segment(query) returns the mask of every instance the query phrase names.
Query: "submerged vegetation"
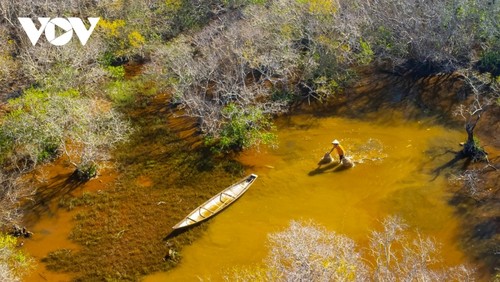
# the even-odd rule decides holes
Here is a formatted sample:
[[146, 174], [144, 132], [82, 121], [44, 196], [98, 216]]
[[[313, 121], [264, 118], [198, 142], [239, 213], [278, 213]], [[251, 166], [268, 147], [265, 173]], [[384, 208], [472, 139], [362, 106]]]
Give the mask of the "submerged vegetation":
[[[195, 120], [196, 132], [204, 141], [196, 167], [203, 171], [218, 170], [238, 174], [241, 170], [218, 159], [222, 165], [212, 163], [212, 158], [264, 144], [275, 145], [273, 117], [291, 112], [301, 104], [334, 103], [357, 81], [359, 68], [369, 65], [401, 79], [424, 80], [434, 75], [455, 76], [460, 82], [455, 115], [464, 123], [467, 137], [460, 155], [476, 162], [488, 162], [488, 169], [497, 170], [488, 157], [488, 148], [497, 146], [486, 141], [480, 146], [476, 135], [479, 123], [487, 113], [498, 108], [500, 96], [500, 1], [446, 0], [441, 2], [416, 0], [339, 1], [333, 0], [235, 0], [69, 1], [18, 1], [0, 0], [0, 229], [5, 230], [12, 224], [21, 221], [20, 204], [33, 198], [34, 187], [24, 176], [39, 165], [63, 156], [73, 165], [78, 181], [86, 181], [97, 176], [103, 162], [110, 160], [111, 151], [130, 139], [137, 144], [136, 138], [150, 138], [137, 132], [165, 121], [164, 111], [156, 111], [157, 118], [131, 124], [135, 103], [151, 103], [151, 100], [138, 98], [137, 93], [152, 96], [168, 93], [169, 100], [162, 101], [163, 105]], [[76, 38], [64, 46], [53, 46], [43, 36], [34, 47], [23, 32], [17, 17], [55, 16], [102, 17], [85, 47]], [[127, 76], [124, 65], [136, 61], [144, 67], [134, 78]], [[120, 166], [131, 165], [136, 161], [118, 157]], [[12, 267], [10, 263], [0, 262], [0, 269]], [[182, 183], [195, 175], [175, 178]], [[468, 179], [475, 179], [465, 171], [461, 175]], [[156, 266], [135, 274], [158, 270]], [[135, 173], [122, 167], [124, 173]]]
[[[83, 281], [102, 279], [126, 281], [135, 281], [144, 275], [159, 271], [165, 271], [179, 262], [181, 256], [165, 257], [169, 252], [173, 252], [195, 240], [197, 232], [188, 232], [167, 242], [163, 239], [179, 218], [173, 217], [188, 213], [195, 205], [219, 191], [220, 187], [226, 186], [235, 179], [230, 175], [241, 175], [243, 168], [239, 163], [225, 158], [214, 159], [209, 157], [210, 152], [202, 148], [193, 149], [188, 141], [177, 138], [178, 128], [173, 128], [163, 119], [159, 119], [156, 111], [151, 111], [151, 103], [155, 103], [158, 111], [162, 109], [162, 105], [152, 97], [139, 95], [136, 105], [128, 107], [127, 112], [134, 127], [142, 128], [132, 133], [129, 143], [119, 145], [114, 152], [120, 176], [112, 188], [96, 193], [84, 193], [78, 197], [65, 194], [58, 203], [59, 208], [78, 211], [74, 218], [75, 226], [69, 235], [71, 240], [82, 246], [79, 250], [63, 249], [52, 252], [43, 260], [49, 269], [56, 271], [71, 272], [76, 279]], [[104, 249], [110, 255], [101, 255]]]

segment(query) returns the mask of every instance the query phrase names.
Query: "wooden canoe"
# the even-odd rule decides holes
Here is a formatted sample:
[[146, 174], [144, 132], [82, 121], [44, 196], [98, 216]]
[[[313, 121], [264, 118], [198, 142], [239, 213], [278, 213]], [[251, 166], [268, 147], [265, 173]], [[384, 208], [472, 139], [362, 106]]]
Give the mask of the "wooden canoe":
[[204, 203], [199, 206], [190, 213], [183, 219], [171, 228], [175, 229], [179, 229], [187, 227], [201, 222], [215, 215], [231, 204], [244, 194], [251, 185], [256, 179], [258, 175], [251, 174], [220, 192]]

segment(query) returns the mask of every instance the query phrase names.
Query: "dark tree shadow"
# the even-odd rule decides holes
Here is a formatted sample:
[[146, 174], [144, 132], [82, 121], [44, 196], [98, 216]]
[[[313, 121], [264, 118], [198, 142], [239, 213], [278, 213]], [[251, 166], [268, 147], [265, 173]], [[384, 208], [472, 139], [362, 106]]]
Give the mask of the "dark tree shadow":
[[444, 169], [451, 168], [455, 166], [460, 161], [465, 159], [465, 161], [462, 165], [462, 169], [463, 169], [467, 168], [470, 163], [471, 163], [472, 159], [466, 156], [462, 151], [456, 152], [450, 151], [444, 152], [447, 153], [451, 152], [455, 154], [454, 158], [440, 166], [433, 170], [434, 177], [430, 181], [434, 181], [441, 173]]
[[49, 181], [50, 184], [39, 187], [33, 197], [32, 203], [28, 204], [23, 207], [26, 210], [30, 210], [24, 214], [30, 215], [24, 219], [29, 225], [37, 221], [45, 215], [51, 215], [55, 213], [57, 209], [57, 205], [54, 211], [54, 204], [53, 202], [70, 193], [88, 181], [78, 179], [73, 172], [68, 174], [62, 174], [57, 176]]

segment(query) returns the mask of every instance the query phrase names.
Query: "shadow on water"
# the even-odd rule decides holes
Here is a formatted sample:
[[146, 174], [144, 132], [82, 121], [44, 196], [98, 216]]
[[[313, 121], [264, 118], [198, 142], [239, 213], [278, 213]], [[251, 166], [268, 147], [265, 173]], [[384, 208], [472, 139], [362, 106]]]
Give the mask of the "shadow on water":
[[214, 217], [208, 219], [203, 221], [204, 222], [199, 222], [192, 225], [187, 226], [187, 227], [176, 229], [174, 229], [163, 238], [164, 239], [162, 240], [167, 242], [177, 237], [190, 232], [196, 231], [197, 227], [198, 229], [199, 227], [209, 223]]
[[25, 218], [25, 223], [29, 225], [37, 221], [42, 217], [47, 216], [51, 216], [56, 213], [58, 208], [55, 202], [64, 196], [69, 194], [86, 182], [77, 179], [73, 173], [66, 173], [57, 175], [50, 180], [49, 184], [43, 185], [37, 188], [37, 190], [33, 197], [32, 203], [26, 205], [24, 209], [30, 211], [24, 213], [30, 216]]
[[464, 155], [461, 151], [455, 152], [456, 151], [447, 150], [444, 154], [448, 153], [452, 153], [455, 155], [452, 159], [440, 166], [433, 170], [432, 172], [435, 176], [430, 180], [432, 181], [436, 179], [440, 175], [443, 170], [456, 167], [456, 164], [463, 160], [466, 160], [461, 164], [461, 169], [466, 169], [471, 162], [471, 159]]
[[[453, 159], [439, 167], [435, 171], [440, 172], [443, 168], [453, 167], [458, 169], [463, 172], [468, 170], [478, 174], [469, 181], [459, 183], [453, 195], [448, 203], [455, 207], [456, 212], [462, 219], [463, 224], [460, 236], [462, 241], [463, 248], [467, 251], [467, 253], [478, 265], [478, 272], [488, 275], [498, 273], [500, 262], [500, 216], [497, 214], [500, 209], [499, 193], [500, 189], [498, 173], [496, 166], [490, 164], [498, 164], [499, 157], [492, 158], [489, 164], [473, 162], [458, 151]], [[456, 164], [463, 160], [460, 168]], [[490, 278], [483, 277], [485, 281]]]
[[313, 170], [308, 173], [309, 176], [312, 176], [324, 173], [328, 171], [332, 170], [341, 165], [337, 162], [333, 162], [331, 163], [326, 165], [322, 167], [319, 167]]
[[490, 239], [491, 239], [498, 234], [500, 234], [500, 217], [496, 217], [492, 219], [491, 220], [485, 221], [475, 225], [475, 231], [472, 235], [472, 238], [477, 240]]
[[476, 199], [465, 193], [457, 193], [450, 199], [449, 204], [455, 206], [457, 212], [464, 220], [464, 224], [461, 232], [462, 244], [471, 258], [478, 264], [479, 272], [493, 274], [499, 272], [500, 258], [500, 217], [497, 212], [500, 207], [500, 202], [497, 198], [487, 199]]
[[163, 238], [163, 241], [168, 241], [184, 233], [188, 230], [188, 228], [184, 228], [182, 229], [175, 229], [173, 230]]
[[[381, 112], [390, 112], [396, 108], [400, 109], [404, 114], [405, 119], [417, 121], [431, 116], [442, 126], [454, 128], [462, 123], [453, 118], [451, 113], [456, 109], [456, 105], [463, 101], [466, 97], [463, 90], [463, 81], [454, 74], [432, 75], [417, 78], [403, 75], [389, 70], [367, 68], [358, 70], [357, 83], [343, 95], [335, 98], [332, 104], [314, 104], [313, 114], [319, 117], [338, 115], [351, 119], [359, 120], [376, 118], [381, 123], [385, 122], [379, 119]], [[389, 118], [386, 121], [389, 125], [393, 121]]]
[[322, 167], [312, 170], [307, 174], [310, 176], [314, 176], [320, 174], [322, 174], [328, 172], [333, 172], [331, 173], [340, 172], [349, 169], [350, 167], [345, 166], [341, 164], [338, 162], [333, 162], [331, 163], [326, 165]]

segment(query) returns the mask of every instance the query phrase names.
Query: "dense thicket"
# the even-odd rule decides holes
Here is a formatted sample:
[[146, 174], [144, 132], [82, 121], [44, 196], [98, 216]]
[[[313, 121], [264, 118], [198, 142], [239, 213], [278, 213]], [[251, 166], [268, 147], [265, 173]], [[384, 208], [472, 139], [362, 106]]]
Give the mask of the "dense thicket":
[[[213, 21], [198, 32], [186, 34], [153, 51], [149, 72], [153, 74], [174, 93], [174, 101], [185, 107], [187, 114], [199, 118], [201, 128], [204, 134], [215, 140], [226, 138], [222, 133], [232, 126], [223, 112], [228, 105], [239, 108], [243, 112], [258, 110], [265, 114], [276, 114], [287, 112], [293, 104], [313, 100], [324, 101], [338, 94], [355, 75], [354, 68], [375, 61], [383, 64], [385, 69], [401, 76], [423, 77], [438, 73], [460, 72], [470, 93], [475, 89], [483, 89], [480, 99], [483, 105], [491, 104], [491, 99], [486, 99], [483, 94], [498, 97], [498, 81], [495, 77], [500, 59], [498, 52], [500, 45], [500, 3], [493, 2], [458, 0], [434, 2], [416, 0], [410, 1], [385, 0], [373, 1], [323, 1], [273, 0], [260, 5], [251, 5], [239, 11], [227, 14]], [[238, 136], [232, 136], [235, 147], [245, 147]], [[250, 121], [264, 131], [265, 127]]]
[[[354, 67], [374, 61], [384, 63], [385, 68], [399, 75], [425, 76], [436, 73], [462, 72], [471, 89], [483, 85], [495, 85], [500, 61], [500, 4], [496, 1], [453, 0], [434, 2], [419, 0], [336, 1], [332, 0], [267, 0], [197, 1], [193, 0], [143, 1], [41, 1], [25, 2], [2, 0], [0, 4], [1, 19], [0, 38], [5, 43], [0, 52], [0, 67], [3, 95], [19, 95], [19, 91], [33, 84], [52, 91], [64, 91], [75, 89], [86, 95], [99, 95], [106, 94], [114, 100], [128, 101], [136, 86], [124, 81], [117, 80], [121, 64], [131, 58], [152, 60], [146, 71], [159, 87], [173, 92], [173, 103], [184, 107], [188, 115], [198, 118], [201, 131], [208, 139], [209, 143], [223, 150], [240, 149], [263, 142], [271, 143], [269, 122], [272, 115], [287, 112], [292, 105], [305, 101], [324, 101], [339, 93], [355, 76]], [[99, 25], [88, 44], [84, 48], [76, 41], [63, 48], [52, 46], [42, 39], [37, 46], [31, 46], [17, 21], [18, 16], [36, 17], [41, 15], [101, 16]], [[236, 108], [243, 113], [243, 120], [248, 119], [246, 130], [233, 130], [226, 107]], [[491, 74], [488, 79], [475, 79], [479, 71]]]
[[[1, 0], [0, 5], [0, 38], [2, 42], [0, 53], [0, 77], [5, 84], [0, 86], [0, 91], [8, 93], [31, 84], [62, 90], [73, 88], [94, 94], [99, 91], [99, 87], [106, 78], [108, 66], [122, 63], [132, 57], [139, 58], [146, 56], [149, 50], [159, 43], [165, 42], [184, 30], [203, 25], [214, 16], [238, 4], [234, 1], [184, 1], [178, 0], [156, 1], [130, 1], [126, 0], [114, 1], [90, 1], [84, 0], [74, 1], [23, 1]], [[17, 17], [31, 17], [35, 19], [42, 16], [53, 17], [79, 17], [83, 19], [90, 17], [100, 17], [99, 25], [86, 45], [82, 47], [76, 38], [63, 48], [52, 46], [42, 35], [36, 46], [32, 46], [19, 23]]]

